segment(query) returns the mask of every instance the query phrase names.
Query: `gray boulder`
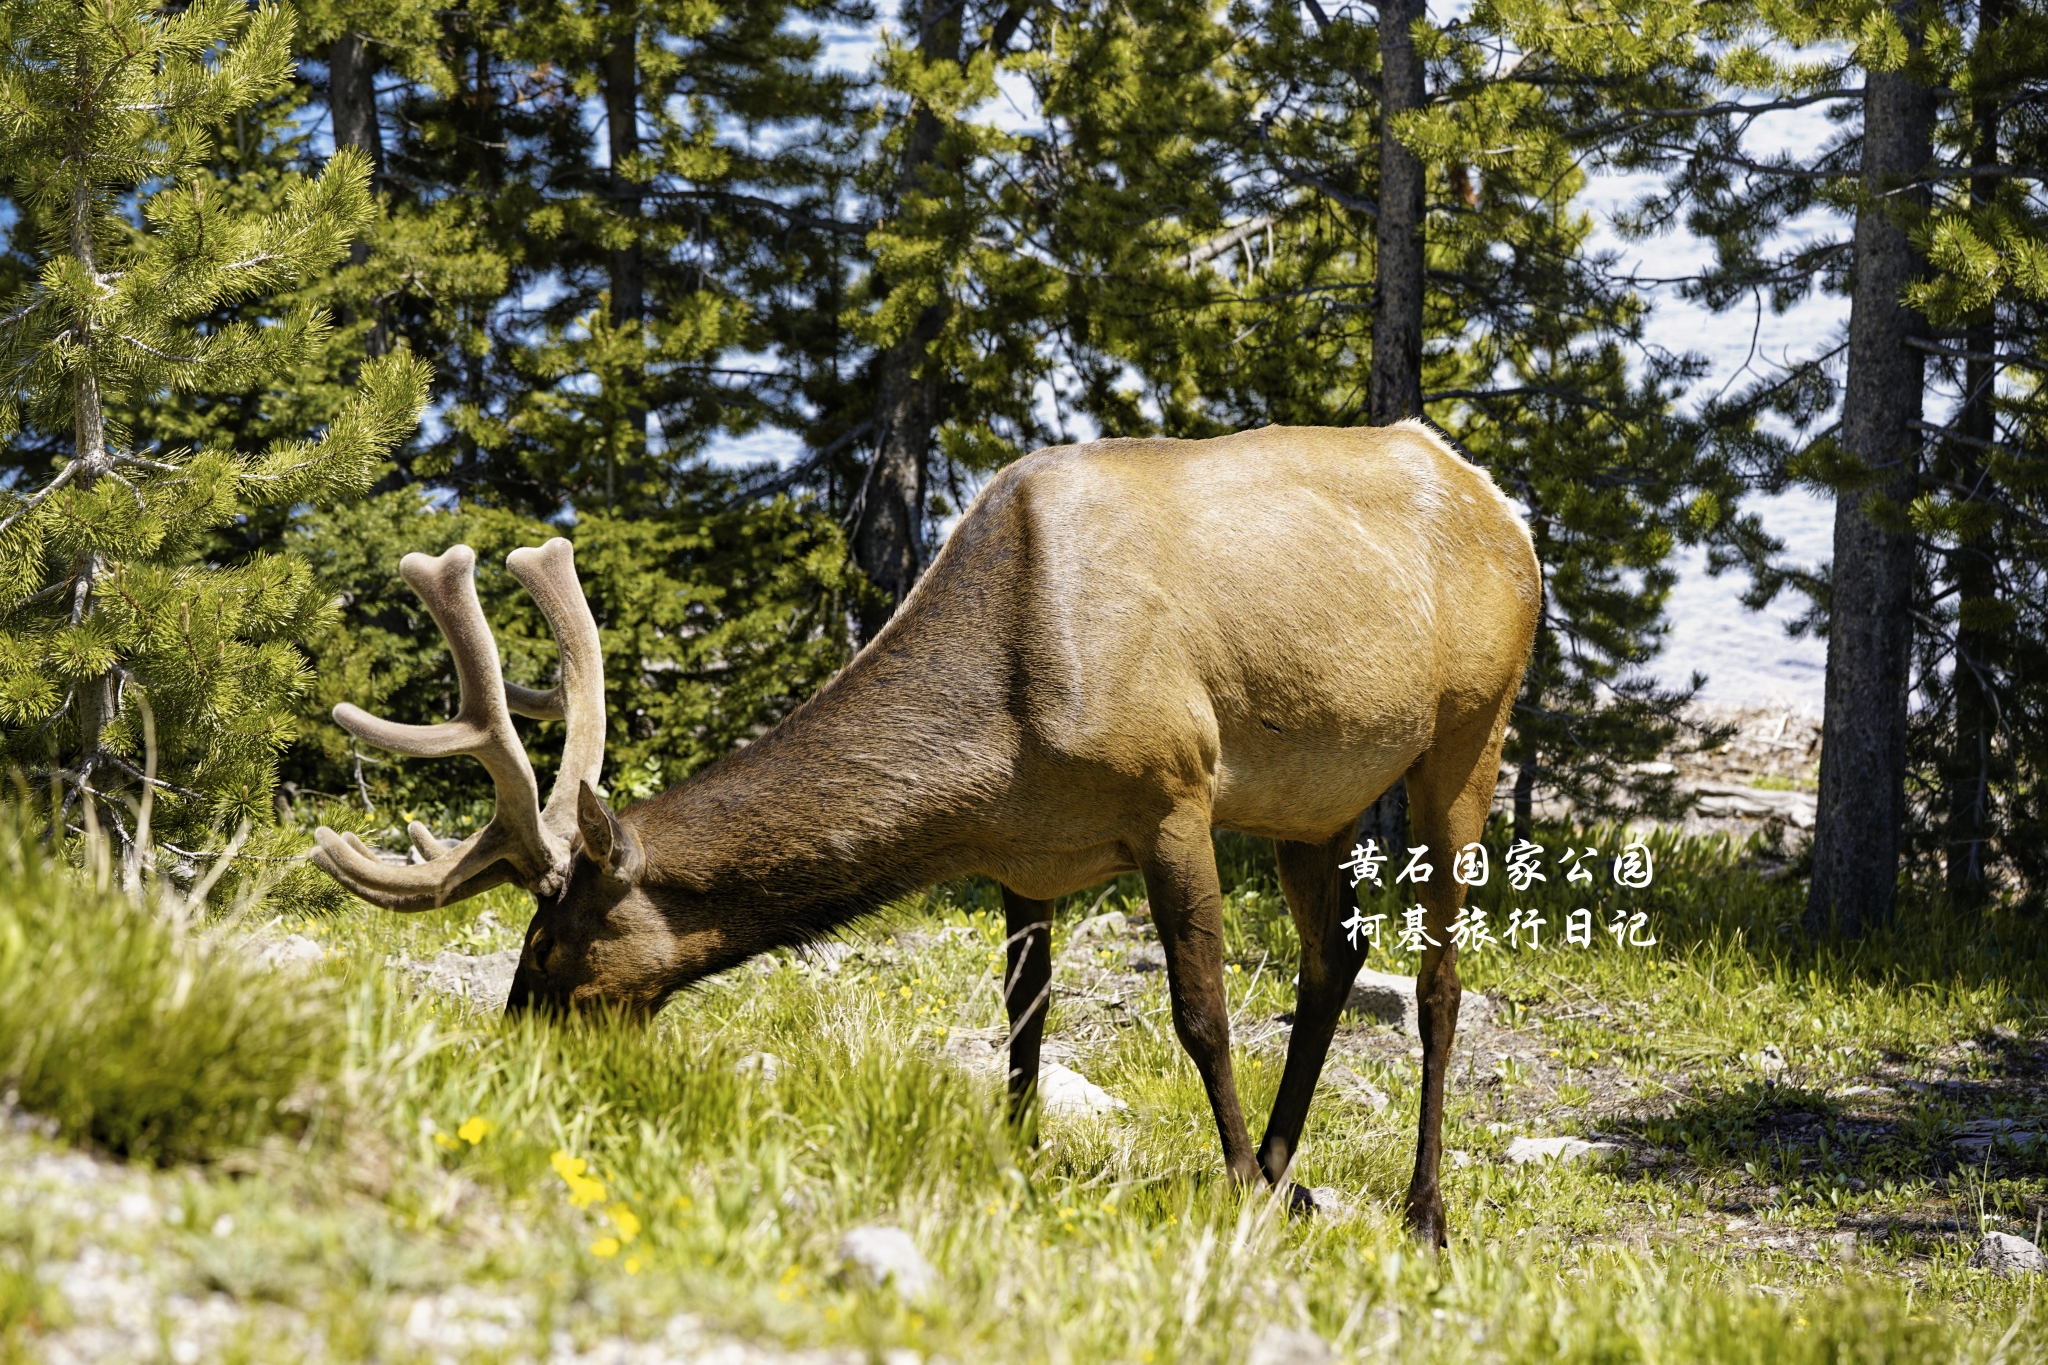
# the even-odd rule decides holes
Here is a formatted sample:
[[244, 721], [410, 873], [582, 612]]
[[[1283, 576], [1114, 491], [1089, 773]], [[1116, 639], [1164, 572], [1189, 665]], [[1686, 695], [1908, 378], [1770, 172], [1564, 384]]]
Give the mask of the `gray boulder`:
[[[1346, 1010], [1399, 1026], [1410, 1037], [1420, 1037], [1415, 978], [1381, 972], [1367, 968], [1360, 971], [1353, 984], [1346, 1003]], [[1493, 1013], [1491, 1001], [1482, 993], [1467, 989], [1462, 994], [1459, 1013], [1460, 1029], [1490, 1022]]]
[[2002, 1275], [2038, 1274], [2048, 1270], [2048, 1258], [2034, 1242], [2013, 1234], [1994, 1232], [1986, 1235], [1970, 1259], [1969, 1266]]

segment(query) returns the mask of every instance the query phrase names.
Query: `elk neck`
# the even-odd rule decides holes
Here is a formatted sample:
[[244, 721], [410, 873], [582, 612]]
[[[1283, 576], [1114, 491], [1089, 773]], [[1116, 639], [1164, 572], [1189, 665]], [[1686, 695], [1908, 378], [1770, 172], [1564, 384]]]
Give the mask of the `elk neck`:
[[1007, 710], [1002, 667], [978, 667], [956, 632], [940, 631], [942, 648], [909, 627], [905, 611], [826, 688], [768, 733], [682, 784], [623, 813], [647, 854], [641, 887], [657, 905], [710, 918], [734, 962], [775, 947], [811, 941], [916, 888], [963, 874], [973, 866], [991, 804], [1008, 788], [1015, 767], [1017, 727]]

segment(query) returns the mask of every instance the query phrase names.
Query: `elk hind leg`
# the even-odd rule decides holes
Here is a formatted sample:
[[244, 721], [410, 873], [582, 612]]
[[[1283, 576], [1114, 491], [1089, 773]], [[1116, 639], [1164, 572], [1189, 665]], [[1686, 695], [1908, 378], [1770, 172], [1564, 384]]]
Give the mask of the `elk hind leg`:
[[1481, 839], [1495, 789], [1501, 743], [1513, 693], [1502, 701], [1497, 713], [1465, 717], [1439, 729], [1438, 738], [1411, 769], [1407, 777], [1413, 837], [1428, 848], [1434, 875], [1417, 889], [1427, 938], [1417, 976], [1418, 1013], [1424, 1052], [1424, 1071], [1415, 1165], [1405, 1203], [1407, 1223], [1416, 1240], [1431, 1248], [1447, 1245], [1448, 1228], [1439, 1185], [1445, 1088], [1462, 992], [1450, 928], [1462, 906], [1466, 888], [1453, 879], [1450, 866], [1458, 848]]
[[1297, 1005], [1281, 1082], [1258, 1155], [1265, 1177], [1276, 1184], [1286, 1179], [1297, 1153], [1308, 1110], [1346, 999], [1368, 949], [1363, 941], [1354, 946], [1341, 924], [1353, 902], [1339, 868], [1354, 832], [1349, 825], [1321, 844], [1276, 840], [1280, 879], [1300, 941], [1301, 961], [1297, 985]]

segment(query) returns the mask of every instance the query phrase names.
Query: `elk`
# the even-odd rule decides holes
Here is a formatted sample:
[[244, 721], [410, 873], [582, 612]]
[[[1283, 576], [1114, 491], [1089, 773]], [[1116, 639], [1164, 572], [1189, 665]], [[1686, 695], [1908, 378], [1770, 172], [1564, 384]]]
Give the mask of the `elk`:
[[[443, 905], [511, 881], [538, 897], [507, 1011], [612, 1005], [647, 1016], [683, 987], [774, 948], [812, 942], [913, 889], [975, 873], [1001, 883], [1007, 924], [1011, 1102], [1022, 1107], [1035, 1087], [1050, 979], [1053, 900], [1130, 871], [1141, 872], [1166, 958], [1173, 1024], [1207, 1091], [1230, 1175], [1287, 1188], [1311, 1097], [1365, 948], [1340, 926], [1355, 901], [1341, 865], [1362, 810], [1405, 777], [1415, 840], [1448, 851], [1479, 840], [1493, 800], [1500, 746], [1536, 627], [1542, 580], [1527, 529], [1492, 481], [1419, 421], [1372, 429], [1267, 428], [1208, 440], [1109, 440], [1034, 452], [993, 476], [890, 622], [831, 682], [769, 732], [676, 787], [617, 813], [597, 793], [606, 725], [599, 640], [564, 539], [511, 553], [507, 567], [538, 601], [560, 643], [560, 683], [547, 693], [506, 684], [474, 589], [472, 550], [407, 555], [400, 567], [450, 642], [461, 701], [453, 721], [419, 728], [382, 721], [344, 703], [334, 718], [363, 741], [408, 755], [475, 755], [496, 784], [497, 809], [483, 831], [452, 847], [412, 824], [419, 863], [389, 866], [352, 835], [319, 829], [317, 863], [361, 898], [401, 912]], [[1301, 949], [1297, 1011], [1278, 1093], [1260, 1146], [1249, 1141], [1229, 1055], [1215, 826], [1270, 838]], [[1417, 982], [1425, 1083], [1406, 1219], [1426, 1246], [1447, 1237], [1438, 1179], [1445, 1080], [1461, 991], [1449, 932], [1466, 889], [1445, 875], [1417, 887], [1429, 938]], [[545, 809], [511, 715], [564, 719], [565, 756]]]

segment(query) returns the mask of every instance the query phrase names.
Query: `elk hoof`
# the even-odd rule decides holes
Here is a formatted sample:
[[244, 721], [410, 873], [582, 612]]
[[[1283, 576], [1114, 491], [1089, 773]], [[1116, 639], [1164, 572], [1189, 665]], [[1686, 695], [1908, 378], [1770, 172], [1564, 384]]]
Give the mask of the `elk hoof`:
[[1410, 1198], [1407, 1207], [1407, 1221], [1411, 1237], [1418, 1245], [1431, 1250], [1441, 1249], [1448, 1246], [1448, 1224], [1440, 1195], [1433, 1191], [1427, 1199]]

